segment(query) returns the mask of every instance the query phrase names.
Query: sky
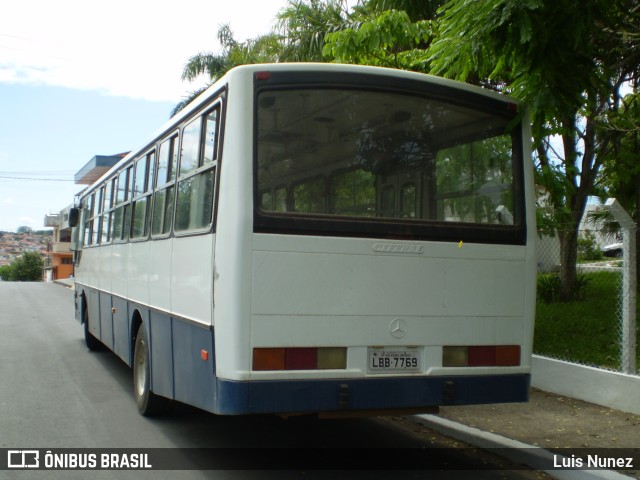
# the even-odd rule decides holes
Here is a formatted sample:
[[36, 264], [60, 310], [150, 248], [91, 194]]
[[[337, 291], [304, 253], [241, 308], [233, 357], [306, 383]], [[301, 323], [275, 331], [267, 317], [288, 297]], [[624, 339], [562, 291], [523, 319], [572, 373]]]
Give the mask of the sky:
[[75, 196], [84, 186], [74, 184], [73, 177], [94, 155], [110, 155], [129, 151], [144, 144], [160, 126], [169, 119], [171, 110], [188, 93], [203, 85], [204, 79], [192, 84], [181, 80], [182, 69], [191, 56], [204, 51], [219, 51], [216, 35], [220, 25], [229, 24], [236, 40], [244, 40], [270, 31], [275, 23], [276, 14], [287, 5], [287, 0], [182, 0], [178, 3], [168, 4], [151, 0], [112, 0], [108, 2], [92, 2], [85, 0], [22, 0], [5, 3], [0, 19], [0, 231], [14, 231], [21, 226], [44, 230], [44, 215], [58, 212], [73, 202]]

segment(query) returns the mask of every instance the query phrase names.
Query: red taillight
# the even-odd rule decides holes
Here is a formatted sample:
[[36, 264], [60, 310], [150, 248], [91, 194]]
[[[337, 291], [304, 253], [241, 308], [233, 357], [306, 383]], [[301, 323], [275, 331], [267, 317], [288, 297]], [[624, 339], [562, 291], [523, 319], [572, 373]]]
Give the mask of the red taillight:
[[496, 366], [520, 366], [520, 358], [521, 354], [520, 350], [520, 346], [516, 345], [510, 346], [500, 346], [496, 347]]
[[468, 348], [468, 366], [495, 366], [495, 347], [487, 346], [473, 346]]
[[309, 370], [317, 368], [317, 348], [290, 348], [285, 350], [285, 359], [284, 366], [285, 370]]
[[443, 347], [442, 363], [444, 367], [474, 367], [491, 366], [520, 366], [520, 345], [501, 345], [499, 346], [447, 346]]
[[305, 370], [340, 369], [346, 369], [346, 353], [347, 349], [344, 347], [292, 347], [290, 348], [253, 348], [253, 355], [252, 370], [257, 371]]

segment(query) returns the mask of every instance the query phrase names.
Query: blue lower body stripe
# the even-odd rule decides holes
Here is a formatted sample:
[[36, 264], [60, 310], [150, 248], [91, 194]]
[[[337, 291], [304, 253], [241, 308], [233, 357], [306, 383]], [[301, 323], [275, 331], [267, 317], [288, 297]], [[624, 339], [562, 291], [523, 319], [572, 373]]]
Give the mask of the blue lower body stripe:
[[306, 380], [238, 382], [216, 379], [217, 406], [216, 413], [225, 414], [293, 413], [425, 408], [443, 405], [459, 405], [493, 403], [526, 402], [529, 395], [530, 375], [526, 374], [509, 375], [455, 376], [434, 377], [346, 379], [342, 380]]

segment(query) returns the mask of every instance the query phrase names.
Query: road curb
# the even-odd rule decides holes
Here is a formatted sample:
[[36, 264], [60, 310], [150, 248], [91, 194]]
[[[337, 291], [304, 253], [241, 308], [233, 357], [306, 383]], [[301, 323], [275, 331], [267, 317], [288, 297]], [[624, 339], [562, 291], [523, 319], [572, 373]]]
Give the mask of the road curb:
[[53, 280], [52, 283], [74, 290], [74, 284], [72, 280], [68, 279], [63, 279], [61, 280]]
[[455, 439], [476, 447], [486, 449], [498, 449], [500, 455], [514, 463], [526, 465], [533, 469], [542, 471], [559, 480], [626, 480], [633, 478], [612, 470], [568, 470], [559, 469], [549, 470], [548, 466], [553, 464], [554, 454], [542, 448], [533, 446], [492, 433], [488, 432], [433, 415], [415, 415], [416, 421], [428, 428]]

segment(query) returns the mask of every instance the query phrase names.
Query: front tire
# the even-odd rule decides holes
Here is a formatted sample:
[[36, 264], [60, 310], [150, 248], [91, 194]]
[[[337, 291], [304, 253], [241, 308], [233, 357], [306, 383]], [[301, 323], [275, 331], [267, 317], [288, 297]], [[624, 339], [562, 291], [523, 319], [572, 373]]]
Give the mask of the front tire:
[[84, 335], [85, 343], [87, 347], [90, 351], [99, 351], [103, 349], [102, 343], [89, 331], [89, 319], [88, 310], [86, 302], [83, 307], [83, 317]]
[[144, 416], [154, 416], [165, 412], [168, 404], [168, 400], [153, 393], [150, 387], [150, 358], [149, 345], [145, 328], [141, 323], [137, 333], [134, 352], [133, 365], [133, 380], [134, 394], [139, 412]]

